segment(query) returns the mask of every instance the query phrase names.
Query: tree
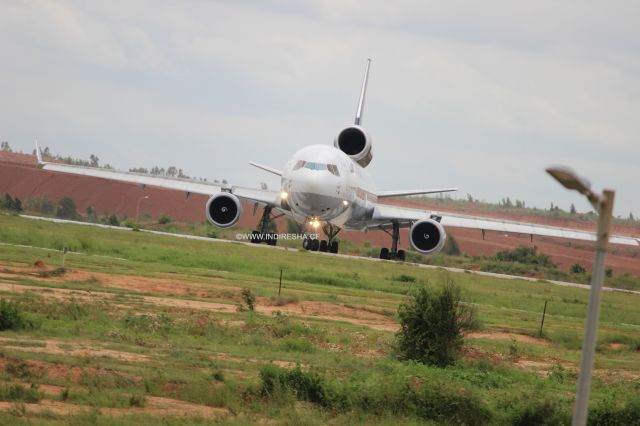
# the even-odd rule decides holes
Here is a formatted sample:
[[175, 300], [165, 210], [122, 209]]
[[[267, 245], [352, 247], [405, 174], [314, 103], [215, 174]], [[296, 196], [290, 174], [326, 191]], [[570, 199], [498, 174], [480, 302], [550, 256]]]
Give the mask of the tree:
[[635, 220], [634, 216], [632, 212], [630, 212], [629, 215], [629, 220], [633, 221]]
[[166, 176], [171, 177], [176, 177], [178, 172], [176, 167], [174, 166], [170, 166], [166, 171]]
[[398, 310], [401, 328], [396, 335], [398, 353], [402, 358], [414, 360], [426, 364], [441, 366], [451, 365], [458, 357], [463, 345], [463, 331], [475, 329], [479, 326], [475, 316], [475, 310], [471, 305], [462, 303], [460, 288], [450, 280], [439, 290], [434, 290], [425, 286], [418, 288], [408, 301], [401, 304]]
[[63, 197], [59, 202], [56, 212], [56, 217], [64, 219], [77, 219], [78, 215], [75, 202], [72, 198], [68, 197]]
[[572, 215], [576, 215], [577, 213], [576, 209], [573, 203], [570, 206], [570, 214]]
[[99, 167], [99, 158], [93, 154], [91, 154], [90, 157], [90, 166], [93, 167]]
[[12, 151], [8, 142], [7, 141], [3, 141], [0, 145], [0, 150], [4, 152], [12, 152]]

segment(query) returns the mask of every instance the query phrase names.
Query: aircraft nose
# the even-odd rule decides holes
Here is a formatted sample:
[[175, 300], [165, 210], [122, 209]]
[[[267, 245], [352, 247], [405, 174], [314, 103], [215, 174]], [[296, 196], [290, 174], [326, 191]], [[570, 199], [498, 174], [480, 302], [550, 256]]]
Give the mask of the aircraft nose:
[[339, 194], [340, 188], [340, 182], [327, 176], [323, 176], [319, 173], [313, 172], [308, 173], [304, 172], [298, 175], [292, 181], [290, 197], [294, 207], [301, 210], [307, 215], [322, 218], [326, 218], [330, 217], [340, 210], [343, 205]]

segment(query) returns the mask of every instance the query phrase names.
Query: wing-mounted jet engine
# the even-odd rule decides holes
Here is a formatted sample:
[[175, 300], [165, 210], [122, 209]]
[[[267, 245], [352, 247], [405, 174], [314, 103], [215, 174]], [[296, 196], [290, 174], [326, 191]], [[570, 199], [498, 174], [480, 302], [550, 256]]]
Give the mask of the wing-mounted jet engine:
[[206, 204], [205, 213], [209, 222], [217, 227], [226, 228], [233, 226], [238, 222], [242, 214], [243, 210], [240, 200], [233, 194], [226, 192], [221, 192], [211, 197]]
[[444, 246], [446, 239], [446, 233], [443, 226], [438, 221], [431, 219], [426, 219], [415, 222], [411, 227], [409, 234], [410, 243], [415, 250], [424, 254], [434, 254], [440, 251]]

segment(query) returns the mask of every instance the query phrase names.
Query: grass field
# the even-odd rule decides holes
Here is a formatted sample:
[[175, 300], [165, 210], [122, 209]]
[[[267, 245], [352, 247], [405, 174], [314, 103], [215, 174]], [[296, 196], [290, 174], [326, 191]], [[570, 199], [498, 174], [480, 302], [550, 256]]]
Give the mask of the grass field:
[[[324, 254], [203, 241], [36, 221], [2, 214], [0, 224], [0, 297], [17, 305], [24, 315], [23, 327], [0, 332], [0, 424], [147, 424], [162, 419], [163, 424], [252, 423], [306, 424], [539, 424], [540, 417], [554, 424], [567, 420], [573, 400], [588, 291], [520, 280], [505, 280], [389, 262], [342, 258]], [[482, 329], [467, 336], [463, 359], [454, 366], [442, 369], [398, 360], [393, 350], [397, 306], [416, 285], [438, 286], [450, 279], [461, 286], [468, 302], [476, 305]], [[640, 295], [606, 292], [603, 298], [592, 398], [592, 421], [613, 418], [621, 424], [640, 423]], [[545, 300], [549, 303], [542, 338], [537, 336]], [[50, 273], [61, 265], [63, 246], [74, 252], [65, 255], [65, 273]], [[255, 296], [255, 311], [248, 310], [245, 288]], [[283, 293], [278, 297], [278, 279], [283, 270]], [[33, 266], [39, 259], [45, 267]]]

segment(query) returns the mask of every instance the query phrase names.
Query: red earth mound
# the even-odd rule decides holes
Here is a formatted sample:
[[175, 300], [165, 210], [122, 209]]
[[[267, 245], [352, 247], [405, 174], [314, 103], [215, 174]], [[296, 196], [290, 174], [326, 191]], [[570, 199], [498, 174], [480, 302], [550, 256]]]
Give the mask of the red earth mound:
[[[149, 213], [155, 218], [164, 213], [181, 222], [191, 221], [196, 222], [205, 221], [204, 206], [208, 197], [195, 194], [187, 197], [182, 193], [109, 181], [97, 178], [73, 176], [45, 171], [37, 168], [35, 156], [16, 153], [0, 152], [0, 193], [6, 192], [23, 200], [34, 197], [46, 197], [55, 202], [66, 196], [74, 198], [79, 212], [84, 212], [88, 206], [93, 206], [100, 215], [106, 212], [122, 216], [134, 217], [140, 202], [140, 214]], [[593, 243], [551, 238], [537, 237], [531, 242], [529, 236], [487, 233], [484, 240], [481, 231], [449, 228], [448, 232], [456, 238], [463, 253], [474, 255], [492, 255], [498, 251], [523, 245], [535, 244], [540, 251], [551, 256], [552, 260], [565, 270], [576, 261], [591, 270], [593, 255]], [[582, 229], [595, 229], [595, 223], [583, 222], [521, 214], [498, 212], [487, 213], [474, 208], [472, 202], [468, 206], [456, 208], [457, 213], [485, 216]], [[613, 246], [606, 263], [617, 273], [627, 272], [640, 277], [640, 250], [623, 246]], [[382, 231], [364, 233], [344, 231], [340, 237], [358, 243], [366, 241], [378, 247], [390, 246], [390, 238]], [[244, 213], [238, 226], [250, 228], [255, 226], [259, 217], [253, 217], [253, 206], [245, 205]], [[394, 204], [423, 209], [430, 209], [442, 212], [437, 204], [430, 205], [409, 200], [395, 200]], [[614, 225], [614, 233], [640, 237], [639, 227]], [[401, 245], [407, 247], [407, 229], [401, 233]], [[282, 218], [278, 224], [281, 231], [287, 228]]]

